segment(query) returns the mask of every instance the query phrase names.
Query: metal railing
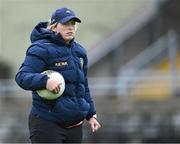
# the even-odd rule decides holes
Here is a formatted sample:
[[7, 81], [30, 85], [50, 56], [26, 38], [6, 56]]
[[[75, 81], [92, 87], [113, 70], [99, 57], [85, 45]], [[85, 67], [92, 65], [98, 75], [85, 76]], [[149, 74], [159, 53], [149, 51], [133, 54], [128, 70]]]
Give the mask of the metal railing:
[[[154, 81], [162, 85], [166, 85], [168, 83], [170, 86], [172, 83], [172, 78], [174, 78], [171, 73], [161, 72], [163, 71], [151, 70], [142, 70], [137, 72], [139, 73], [135, 75], [128, 75], [120, 77], [90, 77], [89, 80], [89, 85], [92, 95], [99, 96], [105, 96], [109, 95], [110, 96], [112, 95], [112, 91], [114, 92], [113, 94], [117, 96], [128, 95], [128, 90], [131, 89], [137, 89], [139, 84], [142, 82], [146, 83]], [[29, 91], [22, 90], [15, 82], [13, 79], [2, 79], [4, 80], [0, 80], [0, 97], [6, 97], [8, 93], [8, 96], [13, 95], [13, 97], [24, 97], [24, 95], [31, 95], [31, 92]], [[180, 85], [180, 71], [176, 76], [175, 78], [176, 80], [176, 90]], [[149, 85], [149, 88], [151, 88], [151, 85]]]
[[[149, 66], [152, 65], [153, 61], [160, 57], [159, 59], [163, 59], [165, 58], [163, 54], [166, 52], [167, 54], [167, 58], [171, 67], [170, 72], [170, 74], [166, 75], [164, 75], [164, 79], [168, 78], [168, 79], [172, 81], [170, 82], [172, 86], [171, 88], [173, 92], [174, 93], [177, 86], [176, 85], [178, 76], [177, 65], [177, 58], [178, 48], [177, 35], [175, 31], [171, 30], [168, 33], [158, 39], [158, 40], [148, 47], [138, 55], [134, 58], [132, 59], [119, 70], [119, 75], [118, 73], [119, 81], [122, 84], [124, 88], [128, 88], [128, 86], [132, 78], [135, 77], [135, 78], [139, 77], [139, 73], [143, 70], [148, 68], [149, 69], [150, 69]], [[158, 76], [158, 77], [162, 77], [160, 73]], [[156, 64], [157, 64], [157, 62], [153, 63]]]

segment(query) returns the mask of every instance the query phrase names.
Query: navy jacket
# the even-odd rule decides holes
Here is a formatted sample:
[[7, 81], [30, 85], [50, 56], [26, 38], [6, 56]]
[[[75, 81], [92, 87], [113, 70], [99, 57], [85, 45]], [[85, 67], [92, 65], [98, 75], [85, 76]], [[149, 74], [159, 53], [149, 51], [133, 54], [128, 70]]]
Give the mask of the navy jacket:
[[[36, 26], [32, 32], [31, 37], [32, 44], [27, 50], [25, 59], [18, 72], [16, 75], [16, 81], [18, 85], [22, 88], [26, 90], [32, 90], [32, 99], [33, 97], [31, 113], [38, 115], [42, 118], [58, 123], [63, 126], [69, 126], [78, 123], [86, 118], [87, 120], [93, 116], [96, 113], [92, 98], [91, 98], [88, 86], [87, 75], [87, 57], [85, 49], [80, 45], [73, 40], [71, 42], [69, 45], [65, 43], [60, 34], [55, 33], [47, 29], [46, 30], [47, 24], [46, 22], [41, 22]], [[54, 100], [47, 100], [42, 98], [37, 94], [36, 90], [46, 88], [46, 84], [48, 77], [40, 73], [46, 70], [53, 70], [58, 72], [62, 74], [65, 80], [65, 90], [62, 96]]]

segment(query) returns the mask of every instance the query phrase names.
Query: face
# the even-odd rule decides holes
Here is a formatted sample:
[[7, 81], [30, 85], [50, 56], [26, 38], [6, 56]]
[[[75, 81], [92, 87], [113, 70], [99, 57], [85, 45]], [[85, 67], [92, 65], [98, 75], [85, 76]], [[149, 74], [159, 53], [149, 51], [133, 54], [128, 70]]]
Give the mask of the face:
[[75, 21], [73, 20], [72, 20], [68, 21], [68, 22], [64, 24], [58, 23], [56, 28], [56, 32], [61, 34], [62, 38], [64, 39], [66, 43], [70, 42], [74, 37], [75, 36], [76, 28], [77, 26]]

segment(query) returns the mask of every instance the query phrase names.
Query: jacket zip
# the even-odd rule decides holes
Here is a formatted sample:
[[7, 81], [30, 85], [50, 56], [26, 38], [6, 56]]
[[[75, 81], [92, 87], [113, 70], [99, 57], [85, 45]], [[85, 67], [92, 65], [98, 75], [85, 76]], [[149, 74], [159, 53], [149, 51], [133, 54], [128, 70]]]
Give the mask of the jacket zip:
[[[79, 82], [78, 84], [79, 79], [79, 75], [78, 71], [77, 67], [78, 69], [78, 66], [76, 62], [76, 57], [73, 53], [72, 49], [72, 45], [68, 48], [70, 49], [70, 53], [73, 59], [73, 62], [74, 64], [77, 68], [75, 68], [76, 73], [77, 77], [76, 86], [76, 94], [77, 96], [75, 97], [78, 97], [78, 86]], [[78, 106], [79, 108], [79, 105]]]

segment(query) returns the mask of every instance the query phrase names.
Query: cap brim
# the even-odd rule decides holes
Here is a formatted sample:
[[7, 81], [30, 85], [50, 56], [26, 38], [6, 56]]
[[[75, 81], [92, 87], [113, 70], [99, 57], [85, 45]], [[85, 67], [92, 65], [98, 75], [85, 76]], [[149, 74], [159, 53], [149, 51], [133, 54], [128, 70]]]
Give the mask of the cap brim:
[[67, 21], [73, 20], [79, 23], [81, 23], [81, 20], [78, 18], [74, 16], [70, 16], [66, 17], [63, 19], [59, 21], [59, 22], [63, 24], [69, 22]]

